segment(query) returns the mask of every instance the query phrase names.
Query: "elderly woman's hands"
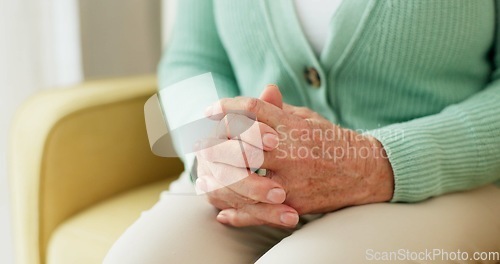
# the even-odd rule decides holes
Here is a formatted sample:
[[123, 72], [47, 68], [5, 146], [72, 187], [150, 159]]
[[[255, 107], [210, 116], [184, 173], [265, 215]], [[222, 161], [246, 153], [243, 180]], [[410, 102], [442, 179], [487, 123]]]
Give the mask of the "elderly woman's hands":
[[[236, 226], [256, 225], [263, 224], [285, 227], [294, 227], [298, 221], [298, 214], [296, 210], [284, 204], [286, 193], [283, 187], [273, 180], [258, 175], [248, 168], [259, 168], [263, 162], [263, 151], [271, 151], [278, 147], [279, 135], [274, 129], [265, 124], [241, 115], [226, 114], [217, 117], [224, 117], [219, 123], [220, 127], [216, 133], [216, 138], [208, 139], [197, 146], [197, 158], [198, 162], [197, 171], [198, 178], [196, 184], [198, 191], [207, 193], [210, 203], [221, 210], [227, 209], [226, 213], [236, 209], [240, 214], [246, 213], [247, 217], [244, 221], [232, 222]], [[225, 153], [231, 164], [237, 163], [241, 166], [233, 166], [223, 163], [207, 161], [205, 157], [211, 152], [216, 153]], [[271, 87], [278, 91], [279, 98], [267, 98], [266, 92], [260, 98], [269, 101], [275, 100], [281, 109], [281, 96], [277, 87]], [[233, 148], [233, 142], [246, 143], [237, 149]], [[306, 108], [296, 108], [299, 114], [307, 114]], [[224, 214], [220, 214], [218, 219], [223, 220]], [[246, 153], [249, 157], [243, 157]]]
[[[244, 140], [232, 139], [217, 145], [212, 140], [202, 143], [216, 146], [202, 149], [197, 155], [201, 164], [199, 171], [200, 179], [197, 183], [198, 188], [208, 191], [209, 200], [213, 205], [222, 210], [217, 218], [220, 222], [236, 226], [258, 225], [265, 224], [286, 227], [294, 227], [298, 220], [298, 215], [313, 213], [327, 213], [348, 206], [389, 201], [392, 197], [394, 185], [392, 170], [381, 144], [374, 138], [346, 129], [338, 127], [311, 110], [282, 104], [279, 90], [275, 87], [268, 87], [263, 99], [245, 98], [224, 99], [219, 102], [223, 112], [242, 111], [254, 114], [259, 122], [276, 131], [279, 135], [279, 143], [269, 147], [262, 152], [263, 147], [256, 147]], [[243, 163], [239, 159], [235, 159], [235, 153], [241, 153], [243, 149], [249, 159], [263, 155], [263, 159], [255, 159], [260, 166], [268, 171], [267, 177], [260, 177], [247, 169], [252, 160]], [[231, 184], [226, 184], [219, 179], [235, 174], [242, 179]], [[218, 164], [219, 170], [208, 169], [214, 164]], [[286, 195], [280, 190], [285, 190]]]

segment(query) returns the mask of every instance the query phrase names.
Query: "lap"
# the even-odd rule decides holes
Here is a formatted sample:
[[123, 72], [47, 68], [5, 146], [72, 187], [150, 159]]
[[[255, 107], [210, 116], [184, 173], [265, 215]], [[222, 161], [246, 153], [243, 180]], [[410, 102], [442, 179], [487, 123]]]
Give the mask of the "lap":
[[163, 193], [160, 201], [149, 210], [142, 213], [139, 219], [130, 227], [126, 231], [114, 245], [106, 257], [104, 264], [135, 264], [140, 263], [149, 264], [182, 263], [253, 263], [256, 259], [286, 236], [291, 234], [292, 230], [284, 230], [265, 226], [242, 228], [234, 228], [223, 225], [216, 221], [217, 210], [206, 201], [206, 197], [196, 195], [193, 189], [186, 188], [186, 184], [176, 182], [177, 186], [173, 186], [176, 192], [167, 192]]
[[207, 201], [205, 197], [195, 195], [190, 182], [181, 180], [172, 186], [173, 192], [166, 192], [153, 208], [143, 213], [139, 219], [128, 229], [116, 243], [106, 257], [105, 264], [113, 264], [142, 263], [146, 264], [177, 263], [252, 263], [258, 259], [257, 263], [365, 263], [369, 257], [375, 258], [377, 253], [396, 251], [401, 249], [416, 252], [439, 249], [445, 252], [468, 251], [471, 257], [474, 251], [495, 252], [500, 248], [500, 188], [489, 186], [471, 191], [447, 195], [416, 204], [375, 204], [348, 208], [328, 214], [319, 219], [315, 216], [303, 217], [297, 230], [286, 230], [262, 226], [258, 227], [236, 228], [224, 226], [215, 220], [217, 212]]
[[[275, 246], [259, 259], [258, 263], [358, 263], [369, 262], [368, 259], [377, 259], [383, 256], [384, 252], [401, 251], [406, 255], [410, 252], [422, 252], [435, 249], [440, 250], [437, 260], [446, 259], [444, 254], [451, 252], [464, 251], [468, 252], [469, 257], [473, 257], [473, 252], [497, 252], [500, 248], [500, 189], [492, 185], [475, 190], [447, 195], [416, 204], [374, 204], [349, 208], [328, 214], [296, 231]], [[422, 263], [431, 262], [425, 259]]]

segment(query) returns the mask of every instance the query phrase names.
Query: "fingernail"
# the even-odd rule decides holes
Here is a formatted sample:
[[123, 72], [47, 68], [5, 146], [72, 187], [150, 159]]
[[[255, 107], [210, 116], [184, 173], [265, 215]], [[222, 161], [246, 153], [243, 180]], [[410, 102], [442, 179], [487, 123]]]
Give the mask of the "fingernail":
[[278, 136], [274, 134], [270, 133], [267, 133], [263, 135], [263, 142], [264, 146], [265, 146], [271, 149], [275, 149], [278, 146], [279, 142]]
[[207, 116], [208, 117], [212, 115], [213, 111], [213, 107], [211, 106], [210, 106], [206, 108], [204, 113], [206, 117]]
[[274, 188], [269, 191], [267, 195], [267, 199], [272, 203], [279, 204], [284, 202], [286, 198], [286, 193], [283, 189], [279, 188]]
[[228, 221], [228, 217], [222, 210], [217, 216], [217, 220], [222, 223], [226, 224], [230, 221]]
[[283, 224], [291, 226], [295, 226], [298, 223], [299, 219], [298, 214], [290, 212], [286, 212], [282, 214], [281, 213], [280, 220]]

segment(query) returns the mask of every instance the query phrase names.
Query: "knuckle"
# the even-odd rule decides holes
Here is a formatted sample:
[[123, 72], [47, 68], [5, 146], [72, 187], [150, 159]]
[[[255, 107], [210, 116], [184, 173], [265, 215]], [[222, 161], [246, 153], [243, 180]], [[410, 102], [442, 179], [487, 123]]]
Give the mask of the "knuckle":
[[220, 107], [220, 109], [219, 109], [222, 114], [225, 114], [227, 112], [225, 108], [225, 105], [228, 103], [229, 99], [230, 98], [223, 98], [219, 100], [218, 104]]
[[227, 121], [227, 116], [226, 116], [218, 122], [215, 128], [216, 133], [217, 137], [222, 138], [227, 138], [229, 137], [228, 132], [227, 124], [226, 119]]
[[315, 123], [316, 123], [313, 119], [307, 118], [305, 120], [304, 118], [305, 125], [307, 128], [311, 128], [314, 127]]
[[243, 109], [248, 112], [252, 113], [256, 113], [259, 109], [260, 105], [260, 103], [259, 99], [255, 98], [246, 98], [246, 99], [244, 102]]
[[296, 112], [301, 115], [306, 116], [310, 115], [311, 114], [311, 110], [309, 108], [305, 107], [299, 107]]
[[302, 106], [297, 108], [299, 109], [298, 110], [305, 112], [308, 112], [309, 110], [309, 108]]
[[247, 202], [250, 204], [254, 204], [258, 203], [258, 200], [264, 200], [261, 198], [266, 196], [261, 194], [261, 190], [256, 188], [249, 188], [247, 192], [247, 197], [250, 199], [247, 199]]
[[236, 199], [231, 202], [229, 203], [231, 203], [231, 207], [236, 209], [240, 209], [245, 208], [243, 207], [247, 204], [246, 203], [238, 199]]

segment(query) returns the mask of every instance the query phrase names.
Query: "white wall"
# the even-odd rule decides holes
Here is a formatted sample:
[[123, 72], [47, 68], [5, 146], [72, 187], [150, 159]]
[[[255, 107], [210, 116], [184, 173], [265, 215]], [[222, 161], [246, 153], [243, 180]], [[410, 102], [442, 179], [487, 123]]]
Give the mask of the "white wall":
[[79, 47], [78, 21], [76, 0], [20, 0], [10, 1], [0, 0], [0, 138], [0, 263], [5, 264], [14, 263], [11, 228], [11, 216], [9, 210], [9, 194], [7, 168], [7, 150], [9, 131], [14, 114], [19, 105], [28, 97], [38, 91], [46, 88], [80, 82], [82, 78]]
[[163, 0], [162, 3], [162, 11], [161, 15], [162, 23], [162, 47], [166, 47], [168, 41], [171, 39], [172, 31], [176, 15], [177, 5], [177, 0]]

